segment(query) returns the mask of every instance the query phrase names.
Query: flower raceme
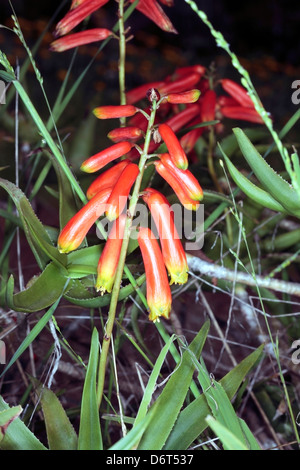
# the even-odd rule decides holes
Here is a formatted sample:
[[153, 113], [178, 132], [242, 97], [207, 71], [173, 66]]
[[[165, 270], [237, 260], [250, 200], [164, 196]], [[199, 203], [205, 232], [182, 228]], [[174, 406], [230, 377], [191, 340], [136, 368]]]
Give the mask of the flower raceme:
[[67, 253], [78, 248], [81, 244], [92, 226], [101, 215], [103, 215], [106, 209], [106, 204], [111, 193], [112, 188], [107, 188], [100, 191], [85, 205], [73, 216], [61, 231], [57, 242], [59, 251], [63, 253]]
[[97, 279], [95, 287], [102, 295], [106, 292], [111, 293], [114, 283], [121, 250], [126, 222], [127, 218], [126, 214], [121, 214], [115, 221], [111, 229], [98, 263], [97, 270]]
[[166, 197], [158, 191], [151, 188], [146, 188], [143, 192], [143, 199], [146, 203], [154, 220], [159, 236], [164, 262], [170, 277], [170, 284], [183, 284], [187, 282], [188, 276], [188, 268], [186, 256], [174, 222], [174, 214]]
[[172, 296], [166, 269], [161, 250], [153, 232], [148, 228], [140, 227], [138, 234], [138, 241], [142, 256], [145, 269], [146, 279], [146, 294], [149, 311], [149, 319], [154, 322], [159, 321], [160, 315], [167, 319], [170, 317], [172, 301]]

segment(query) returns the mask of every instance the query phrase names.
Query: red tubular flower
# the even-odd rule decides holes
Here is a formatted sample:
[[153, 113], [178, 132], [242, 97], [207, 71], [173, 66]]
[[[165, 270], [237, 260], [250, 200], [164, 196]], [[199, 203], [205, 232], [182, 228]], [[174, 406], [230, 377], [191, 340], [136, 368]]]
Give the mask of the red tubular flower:
[[101, 292], [102, 296], [106, 291], [110, 293], [112, 290], [114, 283], [121, 250], [126, 222], [127, 218], [125, 214], [121, 214], [119, 218], [117, 218], [112, 227], [99, 260], [97, 268], [97, 273], [96, 290]]
[[180, 180], [177, 179], [167, 166], [166, 166], [160, 161], [155, 161], [154, 163], [156, 170], [162, 177], [172, 188], [179, 200], [186, 209], [191, 210], [197, 210], [199, 206], [199, 201], [196, 201], [190, 198], [185, 188], [182, 184]]
[[131, 142], [136, 142], [143, 134], [143, 130], [138, 127], [133, 126], [130, 126], [126, 127], [118, 128], [114, 129], [108, 133], [107, 137], [114, 142], [117, 143], [121, 141], [127, 140]]
[[146, 293], [149, 310], [149, 319], [154, 322], [159, 321], [159, 317], [163, 315], [167, 320], [170, 316], [172, 300], [172, 296], [167, 274], [162, 255], [159, 245], [153, 234], [149, 228], [140, 227], [138, 235], [138, 242], [141, 250], [146, 276]]
[[185, 75], [189, 75], [192, 73], [198, 73], [202, 78], [205, 73], [206, 69], [206, 68], [200, 64], [196, 64], [196, 65], [189, 66], [185, 66], [176, 68], [174, 75], [171, 78], [171, 80], [177, 79], [184, 76]]
[[188, 165], [188, 160], [180, 144], [180, 143], [171, 127], [166, 123], [159, 125], [158, 130], [161, 136], [167, 147], [171, 157], [175, 165], [179, 168], [183, 169], [187, 169]]
[[60, 38], [51, 43], [50, 47], [51, 51], [60, 52], [82, 45], [103, 40], [110, 36], [112, 33], [110, 30], [102, 28], [96, 28], [88, 30], [68, 35]]
[[215, 115], [217, 98], [214, 90], [209, 90], [204, 94], [201, 106], [201, 114], [202, 120], [203, 122], [207, 122], [215, 120]]
[[98, 107], [93, 110], [94, 115], [99, 119], [108, 119], [115, 118], [130, 117], [134, 115], [138, 110], [139, 109], [134, 106], [130, 105], [119, 105], [113, 106], [108, 105], [110, 106], [102, 106]]
[[231, 119], [244, 120], [250, 122], [261, 124], [265, 123], [264, 122], [260, 115], [258, 113], [255, 108], [249, 108], [241, 106], [225, 106], [220, 109], [220, 110], [224, 117], [231, 118]]
[[160, 0], [160, 4], [161, 3], [169, 7], [173, 7], [174, 5], [174, 0]]
[[130, 163], [129, 160], [125, 159], [114, 165], [109, 169], [105, 171], [96, 178], [89, 187], [86, 194], [88, 199], [90, 199], [95, 196], [98, 192], [106, 188], [110, 187], [110, 188], [114, 187], [118, 180], [122, 172], [126, 166]]
[[54, 33], [55, 37], [61, 36], [66, 34], [78, 25], [82, 21], [88, 16], [108, 2], [108, 0], [86, 0], [79, 5], [75, 8], [71, 9], [65, 16], [57, 25]]
[[148, 206], [158, 231], [159, 235], [163, 258], [169, 274], [170, 276], [170, 284], [183, 284], [187, 282], [188, 278], [188, 268], [186, 256], [180, 239], [174, 223], [174, 214], [168, 201], [161, 193], [151, 188], [146, 188], [143, 193], [143, 199]]
[[230, 96], [221, 95], [217, 97], [217, 102], [220, 107], [225, 106], [239, 106], [239, 102], [232, 97]]
[[58, 242], [57, 242], [59, 251], [63, 253], [67, 253], [76, 249], [80, 246], [91, 227], [101, 215], [103, 215], [106, 209], [106, 204], [111, 193], [111, 188], [107, 188], [97, 193], [85, 206], [84, 206], [73, 216], [62, 230], [58, 238]]
[[[160, 6], [156, 0], [140, 0], [136, 8], [151, 20], [159, 27], [163, 30], [168, 32], [177, 33], [177, 32], [172, 23], [168, 17]], [[130, 0], [131, 4], [136, 0]]]
[[170, 93], [165, 97], [166, 101], [172, 104], [185, 104], [194, 103], [199, 99], [201, 91], [197, 89], [193, 89], [191, 90], [190, 90], [178, 93]]
[[237, 83], [229, 79], [222, 79], [220, 82], [224, 90], [232, 97], [237, 101], [238, 101], [240, 105], [246, 107], [253, 108], [254, 106], [253, 102], [248, 94], [246, 89]]
[[173, 81], [165, 81], [163, 85], [157, 87], [158, 91], [162, 94], [175, 93], [179, 93], [191, 89], [198, 84], [201, 78], [200, 74], [196, 72], [194, 72], [186, 75], [184, 75]]
[[197, 104], [191, 104], [185, 109], [172, 117], [166, 121], [166, 125], [167, 123], [175, 133], [176, 132], [186, 125], [200, 113], [200, 106]]
[[71, 10], [77, 7], [88, 0], [72, 0], [71, 8], [70, 8]]
[[116, 219], [122, 212], [126, 204], [131, 188], [137, 177], [139, 173], [139, 167], [134, 163], [129, 163], [124, 169], [121, 174], [117, 182], [113, 188], [110, 196], [107, 202], [106, 217], [111, 221]]
[[120, 142], [111, 146], [96, 154], [92, 156], [83, 162], [80, 168], [83, 172], [92, 173], [97, 171], [104, 167], [108, 163], [124, 155], [131, 150], [134, 144], [127, 141], [123, 141], [125, 142]]
[[183, 185], [185, 191], [190, 199], [194, 201], [201, 201], [203, 198], [203, 191], [198, 181], [192, 173], [188, 170], [182, 170], [178, 168], [174, 165], [173, 160], [171, 159], [169, 154], [165, 153], [160, 155], [160, 159], [164, 166], [169, 169], [173, 176], [178, 180], [179, 184]]

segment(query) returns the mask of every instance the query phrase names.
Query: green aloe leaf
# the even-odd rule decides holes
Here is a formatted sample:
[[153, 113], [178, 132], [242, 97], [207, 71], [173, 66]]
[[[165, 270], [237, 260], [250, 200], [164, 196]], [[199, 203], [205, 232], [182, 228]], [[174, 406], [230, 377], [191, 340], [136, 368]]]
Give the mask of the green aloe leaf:
[[[0, 450], [48, 450], [36, 437], [26, 426], [20, 418], [16, 417], [9, 425], [6, 429], [4, 436], [0, 443]], [[11, 409], [0, 395], [0, 412], [9, 412]], [[15, 412], [13, 410], [13, 415]]]
[[160, 450], [164, 445], [175, 423], [191, 383], [195, 365], [199, 358], [209, 330], [209, 322], [207, 321], [194, 339], [184, 352], [179, 365], [173, 373], [163, 391], [149, 411], [152, 417], [141, 439], [138, 449], [143, 450], [151, 449], [152, 450]]
[[77, 435], [66, 413], [54, 392], [47, 388], [40, 387], [38, 390], [40, 393], [42, 409], [45, 421], [49, 450], [77, 450]]
[[[207, 425], [205, 420], [206, 416], [210, 414], [210, 409], [204, 395], [202, 394], [181, 411], [169, 437], [164, 447], [167, 450], [183, 450], [188, 448], [193, 442], [206, 429]], [[244, 378], [261, 356], [264, 345], [262, 345], [248, 356], [220, 380], [220, 382], [231, 401], [240, 386]]]
[[240, 128], [235, 128], [233, 131], [237, 139], [240, 148], [244, 156], [257, 178], [265, 189], [268, 192], [284, 207], [285, 207], [287, 211], [292, 212], [296, 215], [300, 215], [300, 199], [295, 189], [277, 173], [271, 167], [259, 153], [248, 138]]
[[223, 151], [219, 145], [220, 150], [228, 168], [230, 174], [233, 180], [236, 184], [248, 197], [264, 207], [266, 207], [272, 210], [280, 212], [286, 212], [285, 208], [275, 199], [266, 191], [253, 184], [251, 181], [240, 172], [237, 169]]
[[47, 231], [34, 212], [29, 201], [25, 195], [17, 186], [10, 182], [1, 178], [0, 179], [0, 186], [5, 189], [13, 200], [19, 213], [19, 214], [26, 237], [40, 268], [43, 269], [51, 258], [62, 270], [66, 272], [65, 267], [67, 263], [67, 259], [66, 255], [59, 252], [57, 248], [53, 246], [51, 239]]
[[52, 305], [65, 291], [67, 279], [57, 266], [53, 263], [49, 263], [41, 274], [31, 281], [30, 285], [24, 290], [13, 295], [13, 277], [11, 277], [7, 286], [6, 299], [8, 306], [18, 312], [23, 312], [27, 313], [40, 311]]
[[241, 451], [249, 450], [245, 444], [236, 436], [228, 426], [226, 426], [221, 422], [209, 415], [205, 418], [207, 423], [218, 437], [219, 437], [223, 444], [225, 450], [243, 450]]
[[19, 405], [20, 406], [16, 406], [0, 411], [0, 442], [2, 441], [5, 435], [7, 429], [10, 424], [20, 415], [22, 411], [22, 407]]
[[90, 353], [88, 365], [83, 389], [80, 418], [80, 424], [78, 440], [78, 450], [102, 450], [103, 448], [99, 414], [97, 402], [96, 383], [99, 354], [99, 336], [97, 330], [94, 328], [92, 335]]

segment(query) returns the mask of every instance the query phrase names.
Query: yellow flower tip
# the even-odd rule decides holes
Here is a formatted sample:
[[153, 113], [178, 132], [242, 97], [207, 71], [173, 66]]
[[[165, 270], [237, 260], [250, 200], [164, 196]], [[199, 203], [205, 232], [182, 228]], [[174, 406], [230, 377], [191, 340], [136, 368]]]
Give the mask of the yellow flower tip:
[[59, 252], [63, 254], [65, 254], [75, 250], [76, 248], [77, 250], [77, 245], [75, 246], [71, 243], [67, 244], [69, 245], [63, 246], [59, 244], [58, 245], [57, 247]]
[[186, 271], [181, 271], [183, 272], [170, 273], [170, 285], [175, 284], [181, 284], [179, 285], [185, 284], [188, 280], [188, 272]]
[[95, 287], [97, 292], [100, 292], [101, 297], [102, 296], [107, 292], [107, 293], [111, 293], [112, 292], [113, 284], [114, 281], [113, 278], [106, 279], [102, 276], [100, 277], [98, 276]]
[[86, 162], [83, 162], [80, 167], [80, 170], [87, 173], [93, 173], [93, 172], [92, 168], [88, 165], [87, 166]]
[[160, 322], [160, 317], [165, 317], [163, 318], [170, 319], [171, 305], [164, 305], [162, 306], [151, 306], [149, 309], [150, 313], [149, 314], [149, 320], [155, 323], [156, 322]]

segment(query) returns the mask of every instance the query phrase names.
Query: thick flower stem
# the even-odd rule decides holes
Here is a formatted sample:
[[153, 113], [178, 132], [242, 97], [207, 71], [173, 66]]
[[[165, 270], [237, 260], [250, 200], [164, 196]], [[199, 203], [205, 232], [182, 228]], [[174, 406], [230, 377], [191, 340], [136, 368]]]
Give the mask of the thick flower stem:
[[139, 162], [139, 174], [136, 180], [130, 201], [129, 207], [127, 213], [127, 218], [124, 232], [124, 236], [118, 265], [113, 289], [112, 291], [107, 323], [106, 323], [99, 364], [99, 369], [97, 391], [97, 401], [99, 408], [102, 400], [104, 386], [106, 366], [112, 333], [114, 325], [117, 306], [120, 288], [124, 269], [132, 222], [139, 196], [144, 171], [148, 156], [148, 151], [151, 138], [152, 129], [154, 122], [156, 111], [156, 104], [155, 100], [152, 104], [152, 111], [149, 120], [145, 140], [144, 149]]
[[[119, 15], [119, 79], [120, 101], [121, 106], [126, 104], [126, 95], [125, 74], [126, 52], [126, 38], [124, 20], [124, 0], [119, 0], [118, 17]], [[121, 127], [124, 127], [126, 123], [126, 118], [120, 118]]]

